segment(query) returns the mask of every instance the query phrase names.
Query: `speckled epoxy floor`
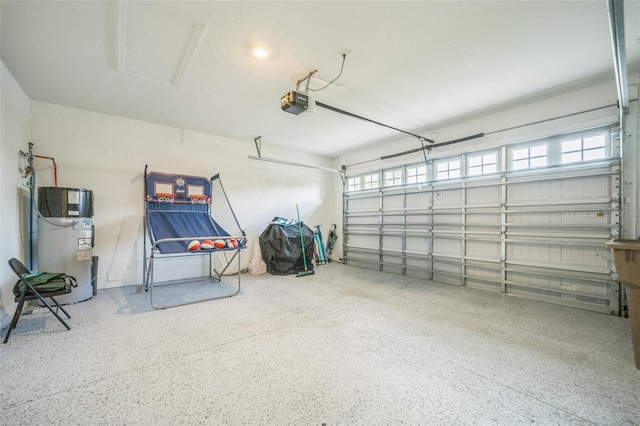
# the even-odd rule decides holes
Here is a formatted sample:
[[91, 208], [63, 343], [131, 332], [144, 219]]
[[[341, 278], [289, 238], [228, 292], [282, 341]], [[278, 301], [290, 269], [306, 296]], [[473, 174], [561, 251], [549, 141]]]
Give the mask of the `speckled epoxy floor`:
[[640, 372], [634, 368], [629, 327], [626, 319], [441, 284], [332, 264], [318, 267], [315, 275], [302, 278], [291, 276], [243, 275], [243, 290], [237, 297], [162, 310], [150, 308], [148, 296], [135, 287], [102, 290], [91, 300], [69, 306], [71, 331], [65, 331], [52, 315], [41, 311], [21, 318], [7, 345], [0, 345], [0, 425], [176, 425], [180, 424], [241, 425], [385, 425], [394, 424], [457, 425], [512, 424], [573, 425], [640, 425]]

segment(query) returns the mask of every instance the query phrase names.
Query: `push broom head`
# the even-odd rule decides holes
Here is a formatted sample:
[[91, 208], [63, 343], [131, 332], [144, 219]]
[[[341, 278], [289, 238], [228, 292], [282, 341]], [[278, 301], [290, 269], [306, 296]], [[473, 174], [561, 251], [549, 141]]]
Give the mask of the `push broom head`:
[[310, 275], [312, 275], [316, 272], [313, 270], [306, 270], [304, 271], [298, 272], [296, 275], [296, 277], [302, 277]]

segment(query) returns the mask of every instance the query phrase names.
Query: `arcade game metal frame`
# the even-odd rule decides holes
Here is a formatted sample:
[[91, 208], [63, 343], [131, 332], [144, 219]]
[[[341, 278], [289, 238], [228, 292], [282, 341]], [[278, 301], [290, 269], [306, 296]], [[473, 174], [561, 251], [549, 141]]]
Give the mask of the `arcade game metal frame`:
[[[153, 308], [161, 309], [235, 296], [241, 291], [241, 250], [245, 249], [247, 240], [230, 205], [218, 173], [209, 179], [205, 177], [154, 172], [148, 172], [145, 165], [144, 174], [145, 207], [143, 252], [144, 258], [143, 275], [144, 289], [150, 293], [150, 302]], [[235, 259], [237, 262], [237, 287], [232, 292], [187, 302], [159, 305], [154, 302], [154, 285], [181, 284], [205, 280], [220, 283], [223, 275]], [[154, 266], [157, 258], [209, 256], [209, 276], [154, 283]], [[225, 248], [217, 248], [208, 250], [188, 251], [188, 243], [193, 240], [221, 240], [225, 242]], [[231, 258], [224, 257], [226, 262], [220, 272], [214, 269], [213, 255], [220, 252], [232, 252]], [[233, 240], [237, 242], [234, 247]]]

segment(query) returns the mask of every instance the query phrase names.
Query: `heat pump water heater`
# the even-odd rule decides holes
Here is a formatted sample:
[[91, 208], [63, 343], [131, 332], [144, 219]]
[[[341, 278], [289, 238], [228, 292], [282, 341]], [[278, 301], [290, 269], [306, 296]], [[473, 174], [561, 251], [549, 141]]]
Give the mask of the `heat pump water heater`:
[[78, 285], [70, 294], [56, 297], [59, 303], [66, 304], [87, 300], [93, 296], [92, 269], [92, 250], [94, 243], [93, 208], [93, 192], [87, 189], [52, 187], [39, 187], [38, 192], [38, 215], [37, 264], [37, 270], [41, 272], [63, 272], [76, 278]]

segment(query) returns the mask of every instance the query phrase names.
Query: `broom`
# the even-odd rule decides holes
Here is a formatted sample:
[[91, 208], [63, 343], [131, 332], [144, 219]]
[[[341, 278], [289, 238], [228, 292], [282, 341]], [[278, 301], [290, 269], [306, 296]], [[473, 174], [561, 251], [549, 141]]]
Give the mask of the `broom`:
[[316, 272], [313, 270], [308, 270], [306, 259], [306, 255], [305, 250], [302, 230], [299, 212], [298, 204], [296, 202], [296, 208], [299, 226], [300, 238], [301, 242], [302, 254], [304, 266], [304, 271], [301, 271], [297, 273], [296, 277], [301, 277], [311, 275], [312, 275]]

